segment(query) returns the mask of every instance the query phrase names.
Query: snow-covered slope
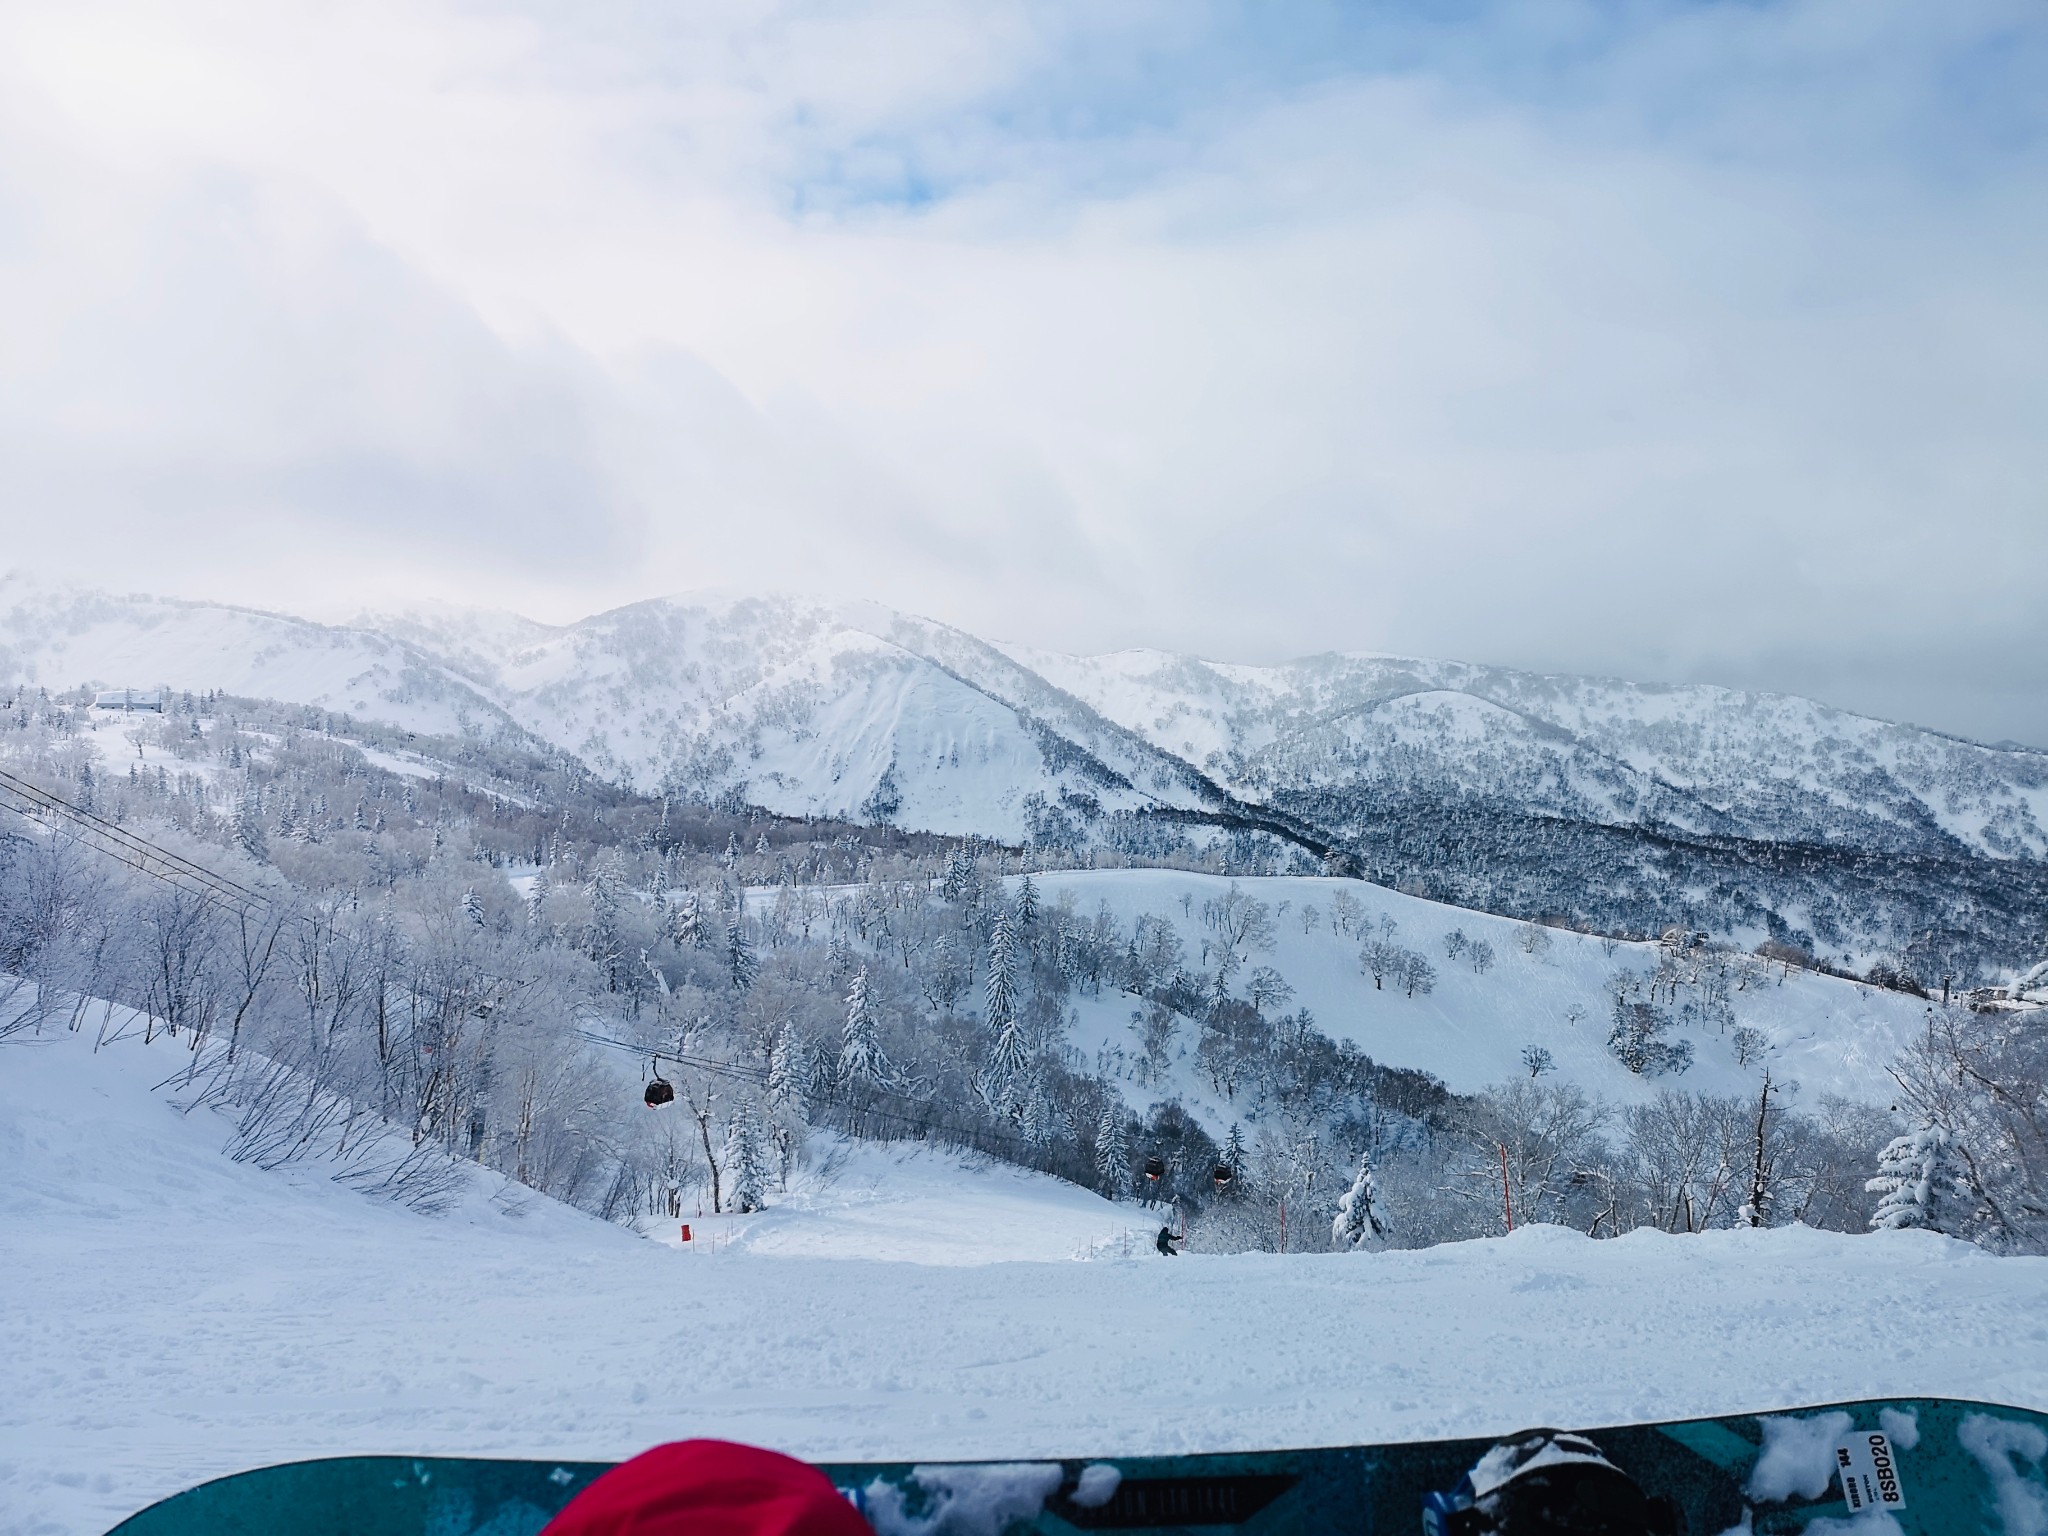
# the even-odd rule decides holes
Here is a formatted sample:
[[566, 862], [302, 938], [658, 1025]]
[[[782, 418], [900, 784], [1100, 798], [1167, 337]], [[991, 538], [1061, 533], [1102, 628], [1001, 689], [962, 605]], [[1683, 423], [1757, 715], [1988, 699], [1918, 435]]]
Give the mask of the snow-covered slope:
[[[678, 785], [703, 794], [738, 789], [749, 801], [779, 812], [891, 821], [918, 829], [1022, 840], [1029, 830], [1029, 796], [1053, 806], [1076, 796], [1111, 810], [1202, 803], [1205, 787], [1183, 765], [1046, 684], [993, 648], [961, 632], [868, 605], [839, 605], [797, 598], [705, 594], [641, 603], [541, 634], [418, 613], [397, 620], [402, 633], [451, 657], [516, 720], [606, 774], [647, 791]], [[501, 643], [494, 658], [483, 651], [493, 637]]]
[[559, 628], [504, 614], [452, 611], [369, 615], [354, 626], [330, 626], [227, 606], [80, 592], [13, 576], [0, 583], [0, 680], [58, 688], [168, 685], [301, 702], [444, 736], [512, 724], [574, 755], [599, 774], [649, 793], [675, 788], [712, 798], [729, 792], [778, 813], [892, 822], [914, 829], [1025, 841], [1049, 814], [1213, 805], [1223, 799], [1198, 774], [968, 634], [868, 605], [715, 594], [642, 603]]
[[[1889, 1104], [1897, 1088], [1886, 1069], [1925, 1026], [1925, 1001], [1846, 979], [1787, 969], [1738, 956], [1695, 956], [1673, 966], [1672, 1039], [1691, 1042], [1694, 1062], [1680, 1077], [1644, 1078], [1628, 1071], [1608, 1048], [1612, 980], [1623, 972], [1648, 977], [1666, 956], [1660, 946], [1548, 929], [1435, 903], [1356, 880], [1276, 876], [1236, 880], [1163, 869], [1055, 873], [1038, 877], [1042, 902], [1070, 893], [1082, 918], [1106, 906], [1126, 931], [1142, 913], [1171, 921], [1192, 963], [1202, 956], [1204, 904], [1235, 887], [1276, 913], [1275, 945], [1249, 962], [1273, 966], [1295, 990], [1287, 1007], [1309, 1007], [1322, 1031], [1355, 1044], [1380, 1063], [1429, 1071], [1458, 1093], [1472, 1092], [1527, 1074], [1521, 1053], [1531, 1045], [1550, 1052], [1558, 1078], [1619, 1103], [1638, 1102], [1670, 1087], [1748, 1097], [1764, 1063], [1800, 1103], [1812, 1105], [1829, 1093], [1869, 1104]], [[1096, 1064], [1128, 1080], [1137, 1045], [1132, 998], [1107, 987], [1101, 997], [1079, 999], [1077, 1042]], [[1423, 955], [1437, 971], [1432, 990], [1411, 997], [1396, 977], [1377, 987], [1360, 963], [1361, 932], [1334, 932], [1334, 906], [1340, 898], [1354, 903], [1360, 928]], [[1176, 1083], [1219, 1134], [1235, 1112], [1201, 1080], [1190, 1026], [1175, 1043]], [[1472, 965], [1470, 941], [1486, 942], [1494, 957], [1483, 973]], [[1739, 1059], [1737, 1029], [1758, 1032], [1747, 1060]], [[1132, 1086], [1125, 1091], [1137, 1110], [1159, 1095]], [[1444, 943], [1454, 929], [1469, 945], [1454, 959]], [[1709, 1006], [1709, 994], [1725, 999], [1725, 1011]]]
[[[1290, 795], [1328, 805], [1363, 788], [1444, 786], [1506, 801], [1540, 814], [1619, 824], [1647, 822], [1694, 832], [1917, 850], [1951, 845], [1988, 857], [2041, 859], [2048, 851], [2048, 754], [1989, 747], [1836, 709], [1806, 699], [1697, 685], [1651, 685], [1376, 655], [1325, 655], [1273, 668], [1232, 665], [1143, 650], [1080, 658], [1010, 646], [1009, 653], [1051, 682], [1253, 800]], [[1341, 810], [1325, 823], [1341, 828]]]
[[0, 577], [0, 679], [59, 690], [79, 687], [217, 689], [233, 694], [301, 703], [438, 735], [460, 735], [473, 726], [494, 728], [506, 722], [501, 712], [447, 668], [401, 641], [361, 629], [321, 625], [290, 617], [224, 605], [78, 591], [11, 574]]
[[[1794, 1228], [1594, 1241], [1554, 1228], [1410, 1253], [1117, 1259], [936, 1266], [886, 1262], [885, 1223], [866, 1226], [862, 1252], [828, 1259], [777, 1257], [767, 1241], [687, 1254], [518, 1193], [431, 1219], [375, 1202], [310, 1170], [266, 1175], [220, 1156], [223, 1126], [203, 1112], [181, 1117], [153, 1088], [185, 1060], [177, 1042], [127, 1040], [94, 1055], [90, 1035], [0, 1047], [0, 1241], [8, 1282], [0, 1317], [0, 1536], [93, 1536], [143, 1504], [210, 1476], [282, 1459], [373, 1452], [616, 1459], [665, 1438], [719, 1434], [821, 1458], [1075, 1457], [1498, 1433], [1536, 1423], [1591, 1424], [1890, 1394], [1965, 1395], [2048, 1409], [2047, 1259], [2003, 1259], [1921, 1232], [1845, 1237]], [[931, 1230], [951, 1219], [990, 1258], [1007, 1230], [1033, 1246], [1053, 1207], [930, 1161], [909, 1167], [901, 1208], [923, 1201]], [[761, 1233], [834, 1232], [831, 1210], [771, 1209]], [[888, 1201], [889, 1164], [861, 1172]]]

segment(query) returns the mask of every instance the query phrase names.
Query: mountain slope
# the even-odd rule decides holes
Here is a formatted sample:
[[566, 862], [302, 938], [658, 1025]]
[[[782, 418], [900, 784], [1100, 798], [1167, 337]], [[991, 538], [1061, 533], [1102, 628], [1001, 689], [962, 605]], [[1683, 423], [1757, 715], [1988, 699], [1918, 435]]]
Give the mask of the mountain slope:
[[1801, 698], [1696, 685], [1650, 685], [1386, 656], [1327, 655], [1276, 667], [1235, 666], [1144, 650], [1083, 658], [1012, 648], [1011, 655], [1090, 705], [1251, 798], [1335, 799], [1347, 790], [1436, 782], [1515, 803], [1534, 813], [1620, 825], [1649, 823], [1695, 834], [1831, 844], [1894, 852], [2040, 860], [2048, 853], [2048, 754], [1992, 747], [1854, 714]]
[[59, 691], [81, 687], [214, 689], [240, 696], [271, 698], [387, 722], [405, 729], [452, 736], [509, 725], [505, 714], [440, 662], [402, 641], [359, 628], [333, 626], [227, 605], [77, 591], [10, 574], [0, 577], [0, 680]]
[[1034, 833], [1033, 817], [1066, 805], [1089, 815], [1163, 805], [1194, 809], [1224, 801], [1199, 775], [964, 632], [869, 605], [840, 605], [792, 597], [703, 594], [634, 604], [560, 629], [519, 633], [510, 627], [413, 613], [391, 623], [415, 643], [436, 649], [526, 729], [576, 754], [594, 769], [645, 791], [674, 790], [707, 798], [730, 794], [780, 813], [891, 820], [910, 828], [1023, 841]]
[[2039, 912], [2048, 901], [2048, 753], [1985, 746], [1780, 695], [1551, 676], [1456, 662], [1342, 654], [1259, 668], [1146, 651], [1082, 658], [989, 643], [955, 628], [873, 605], [712, 592], [643, 602], [559, 627], [492, 612], [414, 611], [332, 626], [216, 605], [66, 592], [10, 577], [0, 585], [0, 680], [61, 687], [165, 684], [287, 699], [445, 735], [504, 730], [530, 735], [637, 791], [1079, 852], [1104, 845], [1145, 859], [1207, 857], [1240, 872], [1316, 869], [1330, 852], [1374, 880], [1469, 907], [1639, 932], [1686, 923], [1752, 944], [1768, 937], [1840, 959], [1888, 952], [1925, 979], [2038, 959]]

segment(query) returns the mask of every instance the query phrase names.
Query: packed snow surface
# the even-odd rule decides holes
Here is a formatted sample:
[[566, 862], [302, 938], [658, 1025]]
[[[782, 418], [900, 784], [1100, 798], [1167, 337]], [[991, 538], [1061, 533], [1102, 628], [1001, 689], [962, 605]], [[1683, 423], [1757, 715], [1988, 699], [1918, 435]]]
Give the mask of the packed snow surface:
[[2048, 1409], [2048, 1260], [2000, 1259], [1925, 1233], [1831, 1236], [1798, 1229], [1595, 1242], [1555, 1228], [1405, 1254], [1159, 1258], [1114, 1238], [1145, 1215], [1055, 1184], [924, 1150], [904, 1161], [870, 1146], [708, 1252], [633, 1236], [479, 1173], [464, 1204], [424, 1217], [332, 1183], [316, 1165], [267, 1174], [221, 1155], [225, 1126], [205, 1109], [181, 1115], [158, 1085], [187, 1060], [178, 1043], [68, 1037], [0, 1048], [0, 1231], [9, 1280], [0, 1318], [0, 1534], [93, 1532], [183, 1485], [274, 1460], [360, 1451], [615, 1458], [678, 1435], [723, 1434], [821, 1458], [924, 1460], [1109, 1455], [1501, 1433], [1536, 1422], [1568, 1425], [1734, 1411], [1872, 1395], [1955, 1394]]

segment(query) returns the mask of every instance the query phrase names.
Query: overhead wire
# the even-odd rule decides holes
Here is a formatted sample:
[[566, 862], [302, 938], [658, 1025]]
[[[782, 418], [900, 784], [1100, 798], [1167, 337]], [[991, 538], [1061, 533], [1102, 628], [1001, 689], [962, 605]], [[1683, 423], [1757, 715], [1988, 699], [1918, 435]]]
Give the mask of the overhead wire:
[[[1018, 1135], [848, 1102], [843, 1093], [811, 1091], [804, 1094], [807, 1103], [839, 1107], [859, 1116], [891, 1122], [912, 1130], [945, 1133], [965, 1145], [993, 1141], [1027, 1153], [1034, 1150], [1031, 1144]], [[659, 1063], [664, 1061], [765, 1088], [767, 1072], [688, 1053], [637, 1045], [579, 1028], [578, 1035], [590, 1043], [615, 1049]], [[965, 1107], [936, 1097], [922, 1102], [949, 1107]]]
[[[230, 879], [0, 768], [0, 805], [44, 826], [69, 831], [87, 845], [136, 871], [221, 905], [237, 916], [280, 906], [272, 897]], [[863, 1117], [891, 1122], [917, 1131], [945, 1133], [967, 1144], [992, 1141], [1029, 1152], [1030, 1143], [1008, 1133], [887, 1110], [871, 1105], [853, 1106], [840, 1094], [807, 1093], [809, 1102], [844, 1108]], [[766, 1072], [681, 1051], [651, 1049], [580, 1028], [575, 1032], [586, 1042], [661, 1061], [762, 1087], [768, 1082]]]
[[100, 852], [137, 871], [244, 914], [278, 905], [270, 896], [232, 880], [61, 797], [8, 770], [0, 769], [0, 805], [52, 830], [64, 830]]

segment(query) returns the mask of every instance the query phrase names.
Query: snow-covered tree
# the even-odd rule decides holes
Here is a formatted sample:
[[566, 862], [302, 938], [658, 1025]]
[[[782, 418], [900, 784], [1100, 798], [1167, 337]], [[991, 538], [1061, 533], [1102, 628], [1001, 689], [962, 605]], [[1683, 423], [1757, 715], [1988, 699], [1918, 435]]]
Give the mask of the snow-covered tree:
[[1358, 1168], [1351, 1185], [1339, 1199], [1332, 1227], [1332, 1244], [1348, 1248], [1358, 1248], [1370, 1237], [1385, 1237], [1387, 1229], [1375, 1210], [1376, 1191], [1369, 1153], [1361, 1153]]
[[1609, 1049], [1628, 1070], [1641, 1076], [1654, 1077], [1666, 1074], [1681, 1074], [1690, 1067], [1693, 1055], [1691, 1042], [1682, 1039], [1667, 1043], [1662, 1037], [1673, 1027], [1670, 1018], [1653, 1004], [1633, 999], [1618, 989], [1613, 1000]]
[[1269, 966], [1259, 966], [1252, 971], [1246, 983], [1246, 996], [1255, 1008], [1262, 1012], [1284, 1008], [1294, 994], [1294, 988], [1276, 968]]
[[795, 1030], [785, 1026], [778, 1032], [770, 1049], [766, 1088], [767, 1102], [771, 1109], [787, 1109], [801, 1117], [805, 1110], [805, 1071]]
[[259, 862], [265, 861], [268, 855], [267, 838], [264, 830], [260, 790], [252, 786], [245, 788], [238, 801], [235, 822], [236, 840], [250, 858]]
[[462, 901], [462, 908], [465, 916], [474, 926], [483, 927], [486, 919], [484, 905], [475, 889], [473, 885], [465, 891]]
[[1016, 1083], [1025, 1072], [1028, 1062], [1028, 1054], [1025, 1047], [1020, 1020], [1013, 1015], [997, 1033], [992, 1047], [989, 1065], [990, 1081], [1000, 1087]]
[[999, 908], [990, 938], [989, 961], [985, 988], [986, 1016], [990, 1028], [999, 1034], [1014, 1020], [1016, 1007], [1016, 934], [1011, 916], [1007, 908]]
[[1020, 882], [1016, 900], [1016, 928], [1028, 943], [1038, 920], [1040, 909], [1040, 901], [1038, 889], [1032, 877], [1027, 873]]
[[1970, 1198], [1967, 1170], [1948, 1131], [1938, 1126], [1926, 1125], [1893, 1139], [1879, 1154], [1876, 1176], [1866, 1182], [1866, 1190], [1882, 1196], [1869, 1224], [1875, 1229], [1921, 1228], [1954, 1236], [1967, 1235], [1975, 1202]]
[[767, 1132], [758, 1107], [751, 1096], [742, 1096], [737, 1102], [729, 1124], [723, 1159], [726, 1175], [730, 1182], [726, 1205], [730, 1211], [745, 1213], [762, 1209], [771, 1172]]
[[1019, 1127], [1023, 1140], [1034, 1149], [1042, 1149], [1053, 1141], [1055, 1124], [1053, 1107], [1042, 1083], [1034, 1082], [1025, 1095], [1019, 1119]]
[[752, 946], [745, 932], [741, 916], [736, 912], [727, 926], [727, 962], [731, 985], [736, 992], [743, 993], [749, 991], [758, 976], [759, 964], [753, 953]]
[[868, 970], [864, 965], [855, 974], [848, 994], [840, 1057], [842, 1072], [848, 1082], [858, 1084], [871, 1082], [883, 1076], [886, 1063], [876, 1036], [876, 1022], [869, 994]]
[[1362, 944], [1360, 952], [1361, 968], [1373, 978], [1376, 990], [1383, 989], [1384, 979], [1390, 973], [1399, 975], [1399, 968], [1406, 953], [1399, 945], [1373, 937]]
[[1104, 1192], [1114, 1200], [1124, 1192], [1130, 1177], [1130, 1161], [1124, 1111], [1120, 1101], [1113, 1099], [1103, 1107], [1097, 1126], [1094, 1163]]
[[1240, 1124], [1233, 1120], [1219, 1154], [1219, 1163], [1230, 1172], [1230, 1182], [1222, 1192], [1227, 1197], [1234, 1199], [1241, 1198], [1245, 1192], [1245, 1174], [1248, 1155]]
[[675, 911], [672, 930], [674, 941], [678, 947], [694, 947], [704, 944], [705, 928], [699, 898], [695, 891], [686, 891]]

